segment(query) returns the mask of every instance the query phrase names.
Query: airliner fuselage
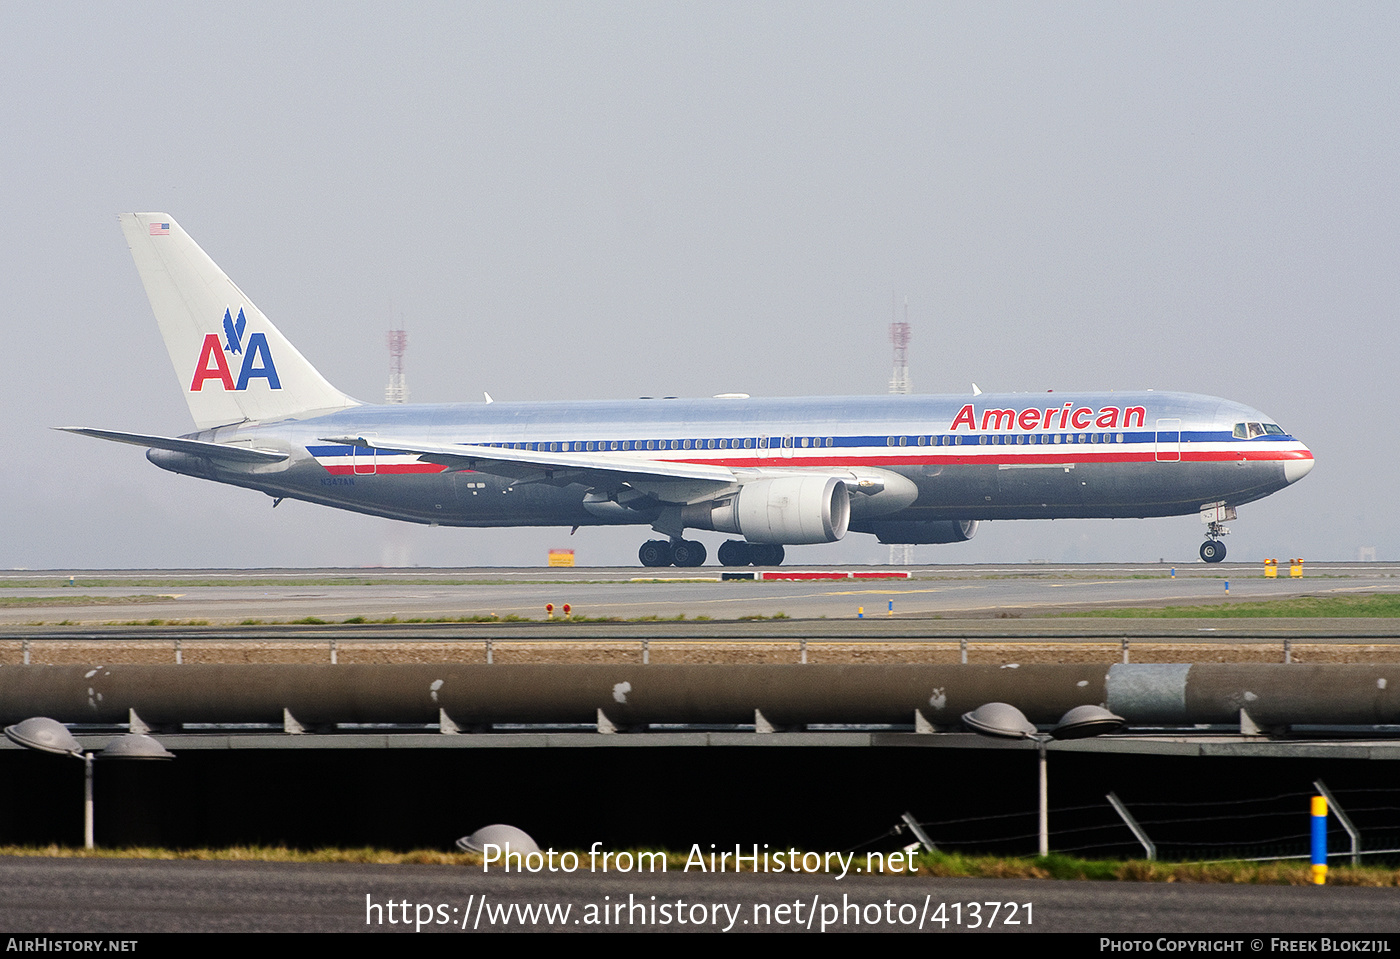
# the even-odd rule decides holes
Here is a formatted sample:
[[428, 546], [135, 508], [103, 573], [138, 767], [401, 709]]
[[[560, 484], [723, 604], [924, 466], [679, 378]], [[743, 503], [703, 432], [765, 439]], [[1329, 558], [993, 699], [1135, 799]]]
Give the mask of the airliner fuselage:
[[705, 464], [772, 475], [850, 468], [893, 472], [918, 488], [914, 502], [893, 511], [861, 509], [862, 499], [854, 498], [850, 530], [879, 533], [884, 541], [903, 541], [903, 523], [1087, 517], [1146, 517], [1196, 513], [1207, 506], [1239, 506], [1282, 489], [1312, 468], [1308, 449], [1251, 407], [1191, 393], [1132, 393], [842, 397], [783, 399], [664, 399], [618, 402], [363, 406], [308, 420], [206, 431], [193, 438], [285, 451], [291, 455], [274, 468], [217, 468], [198, 456], [153, 449], [149, 458], [164, 468], [286, 496], [392, 518], [454, 526], [508, 526], [652, 524], [660, 507], [588, 501], [589, 484], [542, 477], [535, 482], [428, 462], [411, 452], [325, 441], [328, 436], [391, 438], [408, 434], [440, 443], [526, 452], [599, 453], [637, 461]]

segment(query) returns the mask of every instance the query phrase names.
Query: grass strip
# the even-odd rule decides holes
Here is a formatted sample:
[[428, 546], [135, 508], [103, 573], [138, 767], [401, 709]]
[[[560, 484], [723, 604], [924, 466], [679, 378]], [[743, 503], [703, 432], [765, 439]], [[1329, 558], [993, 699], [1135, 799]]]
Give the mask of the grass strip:
[[134, 605], [172, 601], [172, 597], [155, 595], [97, 596], [82, 594], [23, 597], [15, 596], [0, 596], [0, 608], [9, 607], [57, 607]]
[[[1172, 863], [1140, 860], [1088, 860], [1060, 854], [1023, 858], [921, 853], [914, 856], [912, 874], [928, 878], [961, 877], [1098, 881], [1275, 885], [1312, 885], [1309, 865], [1305, 861]], [[0, 846], [0, 856], [24, 857], [404, 865], [447, 865], [481, 869], [484, 859], [478, 854], [432, 850], [394, 851], [370, 848], [301, 850], [278, 846], [242, 846], [178, 850], [150, 847], [84, 849], [57, 845], [41, 846]], [[1361, 887], [1400, 887], [1400, 869], [1378, 866], [1333, 866], [1326, 877], [1329, 885]], [[609, 852], [614, 863], [619, 852], [630, 855], [635, 863], [638, 853], [657, 854], [654, 872], [662, 872], [659, 863], [664, 860], [666, 873], [686, 873], [687, 854], [673, 851], [632, 849]], [[866, 853], [860, 852], [852, 863], [868, 875], [870, 871]], [[588, 872], [589, 851], [576, 849], [581, 872]], [[887, 871], [888, 875], [909, 876], [911, 870]], [[692, 867], [689, 873], [708, 875]]]
[[1262, 602], [1227, 602], [1209, 605], [1119, 609], [1088, 610], [1060, 613], [1059, 617], [1080, 618], [1122, 618], [1137, 619], [1162, 618], [1400, 618], [1400, 594], [1368, 594], [1340, 596], [1305, 596]]

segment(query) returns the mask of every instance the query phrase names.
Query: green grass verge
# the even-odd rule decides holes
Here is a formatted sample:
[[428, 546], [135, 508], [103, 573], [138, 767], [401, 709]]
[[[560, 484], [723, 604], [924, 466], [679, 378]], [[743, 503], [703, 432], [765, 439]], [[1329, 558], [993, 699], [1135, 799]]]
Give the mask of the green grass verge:
[[[71, 583], [65, 578], [44, 578], [20, 580], [0, 579], [0, 590], [13, 590], [61, 588], [156, 588], [310, 586], [491, 586], [514, 585], [559, 585], [561, 580], [548, 578], [526, 579], [510, 579], [495, 577], [441, 579], [424, 577], [403, 578], [348, 575], [344, 577], [245, 578], [156, 578], [148, 577], [127, 579], [94, 577], [90, 578], [78, 577]], [[569, 585], [616, 584], [617, 580], [571, 580], [567, 581]]]
[[0, 596], [0, 608], [13, 607], [63, 607], [132, 605], [173, 601], [173, 597], [154, 595], [98, 596], [83, 594], [71, 594], [55, 596]]
[[[596, 624], [601, 623], [712, 622], [711, 617], [703, 614], [690, 617], [683, 613], [672, 616], [649, 615], [629, 618], [617, 617], [557, 616], [552, 619], [536, 619], [514, 615], [479, 614], [458, 616], [401, 618], [394, 616], [375, 619], [357, 615], [340, 621], [309, 616], [293, 620], [261, 619], [243, 619], [236, 624], [242, 626], [323, 625], [329, 626], [357, 625], [474, 624], [519, 623], [543, 625]], [[182, 627], [211, 625], [211, 621], [202, 619], [180, 620], [152, 619], [148, 620], [106, 621], [96, 625], [115, 626], [163, 626]], [[740, 617], [741, 620], [785, 620], [791, 618], [781, 611], [771, 615], [753, 615]], [[66, 619], [55, 623], [38, 620], [24, 624], [30, 626], [53, 625], [66, 626], [81, 625]]]
[[[1275, 862], [1164, 863], [1139, 860], [1086, 860], [1058, 854], [1031, 858], [972, 856], [939, 853], [914, 855], [912, 869], [886, 870], [886, 874], [899, 876], [1046, 879], [1094, 881], [1205, 883], [1268, 885], [1311, 885], [1310, 867], [1303, 861]], [[149, 847], [86, 850], [72, 847], [52, 845], [40, 847], [0, 846], [0, 856], [29, 857], [309, 863], [428, 864], [483, 868], [480, 854], [428, 850], [401, 852], [369, 848], [300, 850], [283, 847], [240, 846], [217, 849], [174, 850]], [[1333, 866], [1326, 877], [1329, 885], [1380, 887], [1400, 887], [1400, 870], [1382, 867]], [[686, 873], [687, 854], [661, 850], [667, 873]], [[856, 853], [851, 865], [866, 874], [869, 866], [865, 853]], [[585, 850], [576, 850], [585, 871], [590, 854]], [[708, 876], [691, 868], [690, 873]], [[634, 855], [641, 850], [624, 850]]]
[[[1085, 860], [1059, 854], [1027, 859], [928, 854], [917, 857], [921, 875], [945, 877], [1014, 878], [1071, 880], [1272, 885], [1311, 885], [1310, 866], [1305, 861], [1177, 863], [1136, 860]], [[1400, 870], [1383, 867], [1346, 867], [1329, 868], [1327, 879], [1329, 885], [1384, 887], [1400, 887]]]
[[1369, 594], [1325, 597], [1307, 596], [1263, 602], [1229, 602], [1200, 606], [1091, 610], [1061, 613], [1060, 617], [1120, 618], [1400, 618], [1400, 594]]

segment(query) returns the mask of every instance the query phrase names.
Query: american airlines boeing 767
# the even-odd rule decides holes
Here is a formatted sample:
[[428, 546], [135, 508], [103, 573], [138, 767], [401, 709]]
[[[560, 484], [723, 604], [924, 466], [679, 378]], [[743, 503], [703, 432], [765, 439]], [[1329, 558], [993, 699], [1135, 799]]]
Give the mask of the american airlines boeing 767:
[[683, 538], [688, 528], [733, 534], [717, 551], [724, 566], [781, 564], [784, 545], [835, 542], [850, 532], [873, 534], [883, 543], [951, 543], [971, 539], [981, 520], [1162, 516], [1199, 513], [1207, 528], [1200, 558], [1216, 563], [1226, 556], [1221, 538], [1237, 507], [1276, 492], [1308, 474], [1312, 453], [1269, 417], [1242, 404], [1206, 396], [1170, 392], [777, 398], [730, 397], [618, 401], [392, 405], [363, 404], [332, 387], [168, 214], [122, 214], [119, 219], [198, 431], [177, 438], [68, 426], [70, 432], [146, 447], [148, 460], [166, 470], [266, 492], [276, 503], [287, 497], [406, 521], [467, 527], [645, 525], [664, 537], [643, 543], [638, 556], [645, 566], [699, 566], [707, 559], [704, 544]]

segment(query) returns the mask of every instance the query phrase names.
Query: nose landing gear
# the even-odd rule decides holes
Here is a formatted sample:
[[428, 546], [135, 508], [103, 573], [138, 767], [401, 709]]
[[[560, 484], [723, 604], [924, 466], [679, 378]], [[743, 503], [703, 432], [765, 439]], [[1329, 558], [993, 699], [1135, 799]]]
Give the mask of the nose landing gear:
[[1215, 540], [1207, 540], [1200, 548], [1200, 556], [1202, 560], [1208, 563], [1217, 563], [1223, 561], [1226, 555], [1226, 548], [1223, 543]]
[[[1226, 548], [1220, 540], [1221, 537], [1229, 533], [1229, 529], [1220, 520], [1207, 521], [1207, 541], [1200, 546], [1199, 554], [1202, 560], [1207, 563], [1218, 563], [1224, 560], [1226, 555]], [[1233, 518], [1234, 509], [1230, 507], [1229, 512]]]

